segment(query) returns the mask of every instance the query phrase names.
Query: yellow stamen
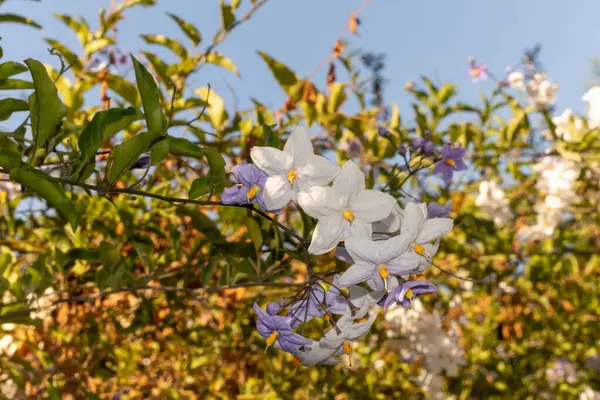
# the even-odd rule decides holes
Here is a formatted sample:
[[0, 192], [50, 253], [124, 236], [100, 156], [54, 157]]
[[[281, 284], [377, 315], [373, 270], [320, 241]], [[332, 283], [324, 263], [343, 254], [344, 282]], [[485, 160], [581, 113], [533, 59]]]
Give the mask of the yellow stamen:
[[378, 266], [379, 270], [379, 276], [383, 279], [384, 283], [384, 288], [387, 293], [388, 289], [388, 282], [389, 272], [386, 265], [385, 264], [381, 264]]
[[294, 184], [295, 181], [297, 177], [297, 173], [296, 172], [292, 170], [291, 172], [290, 170], [287, 177], [290, 184]]
[[253, 199], [260, 193], [261, 187], [258, 185], [254, 185], [248, 190], [247, 195], [247, 200], [249, 201]]
[[423, 273], [419, 274], [416, 278], [418, 280], [425, 280], [426, 278], [424, 274]]
[[411, 290], [413, 289], [408, 289], [405, 294], [405, 297], [408, 299], [412, 299], [412, 298], [414, 295], [413, 291]]
[[456, 164], [454, 159], [449, 158], [445, 160], [446, 164], [447, 164], [454, 167], [455, 165]]
[[479, 75], [480, 71], [479, 68], [472, 68], [471, 70], [471, 74], [472, 76], [476, 76]]
[[327, 312], [324, 316], [325, 321], [328, 322], [329, 322], [330, 318], [329, 312], [328, 314]]
[[350, 294], [350, 292], [348, 288], [342, 288], [341, 291], [340, 291], [343, 296], [348, 297]]
[[274, 331], [266, 340], [266, 341], [269, 346], [273, 345], [279, 334], [279, 332], [278, 331]]
[[418, 244], [415, 244], [414, 246], [414, 250], [417, 254], [422, 255], [425, 253], [425, 249], [422, 245]]
[[349, 222], [353, 222], [354, 218], [355, 220], [355, 214], [350, 211], [345, 211], [343, 215], [345, 219]]
[[350, 355], [352, 352], [352, 347], [350, 343], [351, 342], [345, 341], [343, 345], [344, 352], [346, 355]]
[[362, 317], [364, 318], [360, 318], [357, 322], [359, 323], [363, 323], [368, 321], [368, 318], [366, 317]]

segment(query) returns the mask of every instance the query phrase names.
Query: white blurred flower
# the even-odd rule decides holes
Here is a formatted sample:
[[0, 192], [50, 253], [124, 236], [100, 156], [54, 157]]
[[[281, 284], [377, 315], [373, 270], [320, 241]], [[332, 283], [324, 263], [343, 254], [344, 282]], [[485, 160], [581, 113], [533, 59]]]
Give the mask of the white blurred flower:
[[482, 208], [482, 210], [493, 218], [495, 225], [499, 227], [504, 225], [511, 221], [512, 217], [509, 202], [502, 188], [493, 181], [482, 181], [479, 187], [479, 193], [476, 199], [476, 205]]
[[[5, 196], [11, 200], [15, 199], [19, 195], [20, 189], [20, 185], [12, 182], [6, 181], [0, 181], [0, 200]], [[4, 175], [0, 174], [0, 179], [6, 179]]]
[[594, 391], [591, 387], [587, 386], [585, 386], [583, 391], [581, 392], [579, 396], [579, 400], [600, 400], [600, 392]]
[[556, 95], [559, 89], [559, 85], [554, 83], [550, 80], [549, 80], [545, 74], [536, 73], [526, 84], [526, 92], [528, 96], [529, 103], [536, 108], [544, 108], [552, 104], [556, 101]]
[[514, 71], [509, 73], [508, 78], [508, 82], [510, 87], [518, 89], [525, 91], [526, 88], [525, 83], [525, 77], [523, 73], [518, 71]]
[[600, 86], [593, 86], [582, 98], [582, 100], [588, 103], [588, 117], [590, 121], [595, 125], [600, 123]]
[[[565, 109], [561, 115], [553, 117], [552, 120], [556, 127], [555, 132], [558, 138], [565, 141], [570, 141], [577, 136], [576, 134], [583, 129], [583, 119], [579, 117], [570, 109]], [[549, 130], [545, 135], [549, 140], [552, 139]]]

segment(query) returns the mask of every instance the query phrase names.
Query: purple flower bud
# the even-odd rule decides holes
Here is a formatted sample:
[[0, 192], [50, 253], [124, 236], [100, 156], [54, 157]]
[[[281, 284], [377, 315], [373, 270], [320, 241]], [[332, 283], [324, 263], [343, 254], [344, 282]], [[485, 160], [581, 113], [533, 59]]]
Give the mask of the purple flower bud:
[[401, 144], [398, 149], [398, 153], [403, 156], [407, 154], [408, 149], [406, 145], [407, 144]]
[[281, 304], [278, 302], [271, 302], [266, 306], [266, 310], [269, 315], [273, 316], [278, 314], [281, 310]]
[[141, 155], [135, 163], [130, 169], [130, 170], [139, 169], [147, 169], [150, 164], [150, 156], [146, 155]]
[[384, 138], [389, 139], [393, 137], [393, 135], [390, 131], [383, 127], [378, 127], [378, 132], [380, 136]]

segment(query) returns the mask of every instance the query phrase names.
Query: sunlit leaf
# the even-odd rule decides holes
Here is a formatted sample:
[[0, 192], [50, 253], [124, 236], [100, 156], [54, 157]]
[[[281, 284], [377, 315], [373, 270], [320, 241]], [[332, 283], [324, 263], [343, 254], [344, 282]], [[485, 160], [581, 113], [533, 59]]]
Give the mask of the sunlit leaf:
[[29, 18], [14, 14], [10, 14], [6, 13], [7, 14], [0, 14], [0, 24], [3, 23], [15, 23], [24, 24], [35, 28], [40, 29], [43, 27], [31, 19]]
[[19, 99], [10, 98], [0, 99], [0, 121], [3, 121], [9, 118], [14, 112], [27, 111], [29, 110], [29, 106], [27, 102], [23, 100]]
[[160, 98], [158, 88], [154, 79], [144, 66], [136, 59], [132, 55], [132, 58], [134, 65], [137, 84], [141, 97], [148, 128], [149, 131], [163, 131], [167, 126], [167, 121], [162, 111]]
[[169, 38], [163, 35], [144, 34], [140, 36], [149, 44], [153, 44], [162, 46], [168, 48], [181, 58], [184, 59], [188, 57], [188, 52], [184, 46], [178, 41], [174, 39]]
[[206, 58], [206, 63], [214, 64], [219, 66], [230, 71], [239, 76], [239, 72], [237, 68], [234, 64], [233, 61], [221, 54], [216, 52], [211, 52]]
[[180, 28], [189, 39], [193, 42], [195, 46], [198, 46], [202, 39], [201, 35], [198, 29], [192, 24], [186, 21], [180, 17], [171, 13], [167, 14], [178, 24]]
[[293, 94], [293, 89], [298, 82], [298, 78], [296, 74], [284, 64], [265, 53], [259, 51], [258, 53], [265, 62], [274, 76], [286, 93], [290, 95]]
[[118, 179], [121, 175], [132, 167], [143, 152], [147, 152], [158, 138], [163, 135], [163, 131], [157, 132], [145, 132], [135, 136], [116, 147], [112, 154], [112, 162], [106, 176], [109, 181], [113, 182]]

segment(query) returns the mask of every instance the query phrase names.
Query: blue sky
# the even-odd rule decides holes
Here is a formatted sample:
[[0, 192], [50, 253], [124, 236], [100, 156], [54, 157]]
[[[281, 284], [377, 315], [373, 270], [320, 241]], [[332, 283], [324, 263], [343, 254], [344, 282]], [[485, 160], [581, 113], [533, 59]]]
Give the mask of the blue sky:
[[[466, 59], [471, 55], [484, 62], [498, 75], [521, 57], [524, 49], [539, 43], [543, 44], [542, 60], [551, 78], [561, 85], [557, 106], [559, 110], [567, 106], [581, 112], [585, 108], [580, 99], [589, 81], [589, 59], [600, 55], [600, 25], [597, 17], [600, 13], [600, 1], [530, 0], [480, 1], [468, 0], [373, 0], [361, 16], [360, 37], [351, 37], [351, 48], [387, 53], [387, 64], [384, 73], [389, 80], [386, 90], [386, 102], [397, 102], [406, 113], [409, 99], [402, 89], [407, 80], [418, 80], [421, 74], [432, 76], [437, 82], [452, 82], [459, 85], [459, 98], [466, 101], [478, 101], [479, 90], [492, 91], [493, 84], [489, 81], [473, 85], [466, 73]], [[193, 81], [199, 87], [209, 82], [216, 92], [229, 99], [226, 81], [234, 87], [242, 107], [249, 105], [248, 97], [253, 96], [271, 106], [280, 106], [285, 98], [256, 51], [261, 50], [286, 63], [301, 75], [306, 75], [326, 57], [332, 45], [343, 29], [349, 14], [362, 4], [362, 0], [272, 0], [251, 21], [234, 32], [219, 50], [233, 60], [241, 72], [241, 78], [217, 68], [206, 68]], [[8, 0], [2, 7], [2, 12], [15, 12], [29, 16], [44, 26], [42, 31], [11, 24], [0, 24], [0, 32], [6, 60], [22, 60], [30, 56], [48, 62], [57, 63], [47, 52], [43, 37], [59, 38], [73, 49], [81, 50], [76, 39], [69, 29], [51, 15], [55, 12], [84, 16], [96, 28], [98, 9], [109, 5], [109, 0], [43, 0], [39, 3], [20, 0]], [[209, 43], [219, 24], [218, 0], [159, 0], [158, 7], [131, 9], [119, 35], [123, 50], [136, 52], [150, 48], [139, 37], [139, 33], [157, 33], [182, 38], [177, 26], [165, 15], [166, 11], [178, 14], [199, 27], [204, 37], [201, 47]], [[324, 71], [316, 79], [322, 88], [325, 84]], [[242, 11], [249, 7], [249, 0], [243, 0]]]

